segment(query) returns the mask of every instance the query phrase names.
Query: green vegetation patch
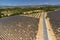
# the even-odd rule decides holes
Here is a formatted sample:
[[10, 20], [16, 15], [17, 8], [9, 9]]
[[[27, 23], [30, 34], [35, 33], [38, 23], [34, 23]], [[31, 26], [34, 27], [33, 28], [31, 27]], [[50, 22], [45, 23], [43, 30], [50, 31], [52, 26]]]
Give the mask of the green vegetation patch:
[[[21, 14], [26, 15], [38, 13], [39, 12], [34, 12], [35, 9], [36, 10], [42, 10], [46, 12], [53, 11], [58, 8], [60, 8], [60, 6], [41, 6], [37, 7], [19, 7], [7, 8], [1, 8], [0, 11], [0, 18], [6, 17], [10, 16], [21, 15]], [[28, 11], [34, 11], [32, 13], [27, 13]], [[25, 14], [23, 13], [26, 12]], [[8, 15], [9, 14], [11, 15]]]

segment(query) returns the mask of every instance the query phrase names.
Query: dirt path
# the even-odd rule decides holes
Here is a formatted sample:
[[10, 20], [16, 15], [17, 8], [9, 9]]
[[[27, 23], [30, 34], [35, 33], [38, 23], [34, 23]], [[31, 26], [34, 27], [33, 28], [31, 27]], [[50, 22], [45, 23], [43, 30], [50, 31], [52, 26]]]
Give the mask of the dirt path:
[[[49, 40], [56, 40], [56, 38], [51, 25], [49, 21], [49, 18], [47, 18], [45, 19], [48, 31], [48, 34]], [[47, 13], [45, 13], [45, 18], [47, 15]]]
[[42, 27], [43, 25], [42, 22], [43, 24], [42, 19], [42, 13], [40, 14], [41, 16], [40, 17], [38, 27], [39, 25], [38, 30], [38, 32], [36, 37], [38, 38], [35, 40], [42, 40], [43, 39], [42, 36], [43, 31], [42, 33], [43, 29], [42, 31], [43, 27]]
[[[43, 22], [42, 15], [43, 17], [43, 13], [42, 11], [39, 22], [38, 26], [39, 24], [37, 36], [36, 37], [37, 39], [35, 40], [43, 40]], [[52, 28], [51, 27], [53, 26], [50, 25], [49, 18], [45, 19], [47, 28], [47, 30], [48, 34], [47, 32], [49, 40], [56, 40], [56, 38]], [[47, 16], [47, 13], [45, 13], [45, 17]]]

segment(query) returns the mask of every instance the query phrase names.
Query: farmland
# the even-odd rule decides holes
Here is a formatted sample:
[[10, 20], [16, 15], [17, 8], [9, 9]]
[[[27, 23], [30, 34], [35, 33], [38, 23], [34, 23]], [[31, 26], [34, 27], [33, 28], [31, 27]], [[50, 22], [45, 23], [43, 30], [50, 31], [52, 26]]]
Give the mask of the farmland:
[[47, 18], [48, 17], [53, 30], [57, 39], [58, 40], [60, 40], [60, 10], [58, 11], [50, 12], [47, 14]]
[[36, 37], [38, 29], [38, 25], [39, 19], [31, 17], [21, 16], [11, 16], [13, 17], [4, 18], [0, 19], [0, 39], [3, 40], [36, 40]]
[[[57, 39], [59, 40], [59, 37], [60, 37], [60, 27], [59, 26], [60, 26], [60, 16], [59, 16], [60, 14], [59, 14], [59, 11], [54, 10], [60, 8], [60, 6], [36, 6], [36, 7], [6, 7], [6, 8], [4, 7], [4, 8], [0, 8], [0, 32], [2, 33], [0, 35], [2, 36], [0, 38], [2, 40], [6, 39], [6, 40], [10, 40], [11, 39], [11, 40], [36, 40], [36, 39], [38, 40], [38, 39], [40, 39], [41, 36], [41, 39], [44, 39], [44, 38], [46, 39], [45, 37], [42, 37], [42, 35], [44, 36], [46, 34], [46, 35], [48, 35], [48, 32], [46, 33], [47, 30], [48, 28], [47, 29], [45, 29], [45, 25], [46, 25], [45, 20], [48, 17], [48, 18], [50, 18], [49, 22], [50, 23]], [[46, 12], [47, 13], [47, 17], [45, 18], [45, 15], [43, 15]], [[52, 12], [53, 10], [54, 12]], [[43, 25], [43, 24], [45, 24]], [[44, 33], [45, 32], [45, 34]], [[48, 13], [47, 13], [48, 12]], [[43, 20], [44, 20], [44, 21]], [[44, 26], [44, 27], [43, 26]], [[47, 27], [47, 26], [46, 26]], [[49, 27], [49, 26], [48, 26]], [[44, 30], [45, 29], [45, 30]], [[43, 30], [44, 30], [44, 31]], [[46, 30], [46, 31], [45, 31]], [[49, 31], [49, 30], [48, 30]], [[38, 35], [38, 36], [37, 36]], [[48, 37], [48, 36], [47, 36]], [[50, 36], [51, 37], [51, 36]], [[37, 37], [37, 38], [36, 38]]]
[[[0, 38], [1, 40], [36, 40], [37, 31], [38, 31], [38, 23], [39, 23], [39, 18], [40, 18], [41, 10], [33, 10], [33, 11], [27, 11], [27, 12], [25, 12], [22, 14], [20, 13], [20, 11], [19, 12], [20, 14], [15, 14], [15, 13], [12, 13], [12, 15], [8, 16], [8, 14], [10, 14], [11, 13], [11, 11], [8, 11], [8, 12], [5, 11], [4, 12], [2, 12], [4, 14], [3, 17], [1, 16], [1, 18], [0, 18], [0, 34], [1, 35]], [[7, 14], [4, 13], [6, 12]], [[7, 13], [10, 12], [10, 13]], [[4, 15], [6, 15], [4, 16]], [[15, 12], [15, 11], [14, 11]], [[6, 16], [6, 17], [5, 17]]]

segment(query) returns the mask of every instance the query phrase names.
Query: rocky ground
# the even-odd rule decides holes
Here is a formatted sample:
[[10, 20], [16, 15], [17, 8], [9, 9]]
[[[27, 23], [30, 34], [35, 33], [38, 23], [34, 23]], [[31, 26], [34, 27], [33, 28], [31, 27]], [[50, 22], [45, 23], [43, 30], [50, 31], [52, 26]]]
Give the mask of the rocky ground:
[[[32, 14], [27, 16], [26, 15], [22, 16], [14, 16], [5, 18], [1, 18], [0, 21], [0, 40], [36, 40], [36, 37], [38, 29], [38, 25], [40, 14], [40, 13], [36, 14]], [[34, 18], [37, 17], [39, 18]], [[32, 16], [31, 17], [31, 15], [32, 15]]]

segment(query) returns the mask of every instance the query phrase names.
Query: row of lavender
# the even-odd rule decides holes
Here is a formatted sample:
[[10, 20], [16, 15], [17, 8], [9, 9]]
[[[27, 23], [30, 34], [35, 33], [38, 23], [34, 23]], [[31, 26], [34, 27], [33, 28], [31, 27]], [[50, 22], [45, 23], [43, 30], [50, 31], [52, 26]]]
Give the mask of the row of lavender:
[[52, 12], [49, 12], [47, 17], [49, 17], [51, 19], [49, 20], [52, 26], [54, 33], [56, 34], [57, 40], [60, 40], [60, 11], [56, 11]]

